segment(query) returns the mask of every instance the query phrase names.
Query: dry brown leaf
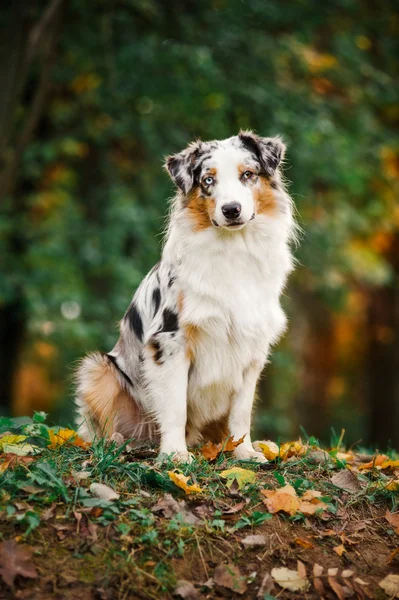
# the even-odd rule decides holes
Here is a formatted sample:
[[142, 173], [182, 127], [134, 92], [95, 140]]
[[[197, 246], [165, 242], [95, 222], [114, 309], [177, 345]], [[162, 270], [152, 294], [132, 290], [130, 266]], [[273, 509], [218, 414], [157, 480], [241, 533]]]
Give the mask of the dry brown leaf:
[[324, 586], [321, 578], [319, 577], [323, 574], [324, 568], [316, 563], [315, 563], [313, 567], [313, 577], [314, 575], [313, 583], [316, 591], [322, 596], [326, 593], [325, 592]]
[[399, 598], [399, 575], [395, 574], [388, 574], [384, 579], [380, 581], [378, 585], [384, 590], [386, 594], [392, 598]]
[[395, 533], [399, 534], [399, 512], [397, 513], [392, 513], [387, 510], [385, 515], [385, 519], [393, 526]]
[[181, 473], [177, 471], [168, 471], [167, 473], [170, 479], [179, 487], [184, 490], [186, 494], [199, 493], [202, 491], [198, 485], [194, 484], [187, 484], [187, 482], [190, 478]]
[[201, 597], [199, 593], [192, 583], [186, 580], [179, 580], [176, 587], [174, 591], [174, 595], [184, 599], [185, 600], [197, 600]]
[[264, 577], [261, 584], [260, 588], [257, 594], [257, 598], [263, 600], [266, 595], [271, 594], [271, 593], [274, 587], [274, 581], [270, 573], [267, 573]]
[[266, 537], [263, 535], [258, 535], [254, 534], [256, 535], [249, 535], [245, 537], [245, 538], [241, 540], [242, 545], [247, 548], [257, 547], [266, 545]]
[[238, 567], [232, 564], [219, 564], [215, 569], [213, 578], [216, 583], [221, 586], [231, 590], [239, 594], [244, 594], [247, 589], [246, 579], [241, 573]]
[[27, 466], [33, 462], [35, 458], [28, 456], [20, 456], [16, 454], [12, 453], [2, 454], [2, 459], [4, 459], [0, 464], [0, 473], [4, 472], [8, 469], [23, 465]]
[[116, 492], [111, 487], [104, 484], [98, 483], [92, 483], [89, 488], [92, 495], [98, 498], [109, 501], [119, 499], [120, 495]]
[[333, 548], [334, 552], [336, 552], [337, 555], [341, 557], [346, 550], [343, 544], [340, 545]]
[[346, 594], [341, 585], [338, 581], [334, 576], [328, 576], [328, 580], [329, 584], [339, 600], [346, 600], [347, 595]]
[[304, 564], [299, 560], [297, 560], [297, 570], [298, 574], [301, 578], [306, 579], [307, 575], [306, 568]]
[[10, 586], [13, 586], [15, 578], [18, 575], [28, 578], [37, 578], [37, 573], [35, 567], [31, 559], [33, 552], [29, 546], [25, 545], [18, 545], [14, 540], [10, 540], [0, 543], [0, 575], [6, 584]]
[[190, 510], [186, 508], [186, 504], [184, 500], [177, 502], [171, 494], [166, 494], [151, 508], [152, 512], [162, 512], [166, 518], [171, 518], [178, 515], [183, 522], [189, 524], [197, 524], [201, 522], [201, 520], [193, 514]]
[[346, 469], [333, 475], [330, 481], [333, 485], [350, 493], [356, 493], [361, 490], [361, 486], [355, 474], [347, 469]]
[[283, 588], [294, 592], [299, 591], [305, 592], [309, 587], [309, 583], [306, 578], [301, 577], [298, 572], [289, 569], [285, 567], [279, 568], [272, 568], [271, 574], [273, 578], [279, 586]]

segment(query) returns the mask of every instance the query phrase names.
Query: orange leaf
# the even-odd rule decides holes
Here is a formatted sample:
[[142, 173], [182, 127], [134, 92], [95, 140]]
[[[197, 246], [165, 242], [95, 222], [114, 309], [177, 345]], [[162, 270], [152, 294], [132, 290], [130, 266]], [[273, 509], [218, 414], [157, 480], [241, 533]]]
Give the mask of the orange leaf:
[[298, 537], [293, 541], [297, 544], [303, 547], [303, 548], [310, 549], [314, 547], [314, 546], [311, 542], [306, 539]]
[[396, 533], [399, 535], [399, 513], [392, 513], [387, 510], [385, 515], [385, 519], [392, 525]]
[[91, 445], [89, 442], [85, 442], [83, 439], [78, 436], [76, 431], [69, 429], [59, 429], [57, 432], [51, 429], [47, 432], [49, 433], [50, 443], [48, 447], [52, 449], [55, 449], [69, 442], [73, 445], [84, 448], [86, 448]]
[[384, 463], [391, 462], [388, 456], [384, 455], [377, 455], [369, 462], [361, 465], [357, 468], [360, 470], [376, 468], [387, 468], [382, 466]]
[[215, 444], [209, 441], [205, 445], [201, 447], [201, 452], [205, 459], [212, 461], [222, 452], [231, 452], [239, 445], [244, 441], [244, 436], [236, 441], [233, 438], [233, 436], [230, 436], [225, 443], [221, 443]]
[[271, 514], [281, 511], [286, 512], [292, 516], [296, 514], [299, 508], [300, 504], [299, 500], [296, 494], [295, 489], [291, 486], [287, 485], [277, 490], [262, 490], [261, 493], [266, 497], [263, 501]]
[[346, 550], [343, 544], [340, 545], [333, 548], [334, 552], [335, 552], [339, 555], [337, 556], [342, 556], [345, 551], [346, 553]]

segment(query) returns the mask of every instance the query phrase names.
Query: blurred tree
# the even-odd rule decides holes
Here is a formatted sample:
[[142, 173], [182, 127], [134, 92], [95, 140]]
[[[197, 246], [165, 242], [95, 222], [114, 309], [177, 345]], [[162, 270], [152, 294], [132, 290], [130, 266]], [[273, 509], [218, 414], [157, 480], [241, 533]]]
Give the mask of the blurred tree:
[[[55, 48], [46, 105], [36, 120], [35, 133], [18, 153], [13, 186], [4, 192], [1, 218], [3, 266], [0, 293], [3, 308], [22, 298], [25, 313], [20, 330], [28, 329], [28, 340], [23, 349], [25, 363], [45, 362], [51, 382], [63, 378], [66, 365], [93, 346], [109, 349], [118, 335], [112, 325], [123, 313], [130, 295], [159, 253], [157, 239], [166, 209], [165, 198], [173, 192], [160, 168], [163, 155], [181, 149], [192, 137], [219, 138], [235, 134], [240, 127], [251, 127], [264, 134], [283, 133], [289, 145], [287, 172], [306, 234], [297, 253], [302, 266], [294, 276], [286, 302], [292, 321], [289, 337], [272, 358], [265, 390], [269, 411], [261, 413], [260, 425], [273, 435], [296, 430], [300, 424], [326, 438], [328, 423], [347, 427], [351, 439], [362, 437], [384, 444], [388, 438], [398, 445], [398, 420], [382, 418], [372, 432], [371, 417], [381, 407], [379, 386], [370, 382], [370, 362], [382, 338], [363, 329], [375, 295], [387, 289], [385, 312], [393, 311], [397, 277], [392, 244], [399, 227], [396, 199], [398, 176], [393, 127], [398, 115], [394, 77], [398, 19], [392, 5], [381, 5], [369, 0], [333, 0], [326, 6], [314, 0], [308, 2], [265, 0], [248, 2], [218, 0], [157, 2], [153, 0], [83, 3], [73, 0], [67, 5], [36, 2], [33, 22], [41, 22], [54, 4], [61, 28], [46, 28]], [[17, 132], [33, 104], [34, 90], [39, 90], [45, 50], [27, 70], [25, 91], [16, 98], [9, 91], [8, 117], [0, 120], [10, 148], [20, 148], [11, 141], [7, 123]], [[398, 415], [399, 396], [394, 361], [381, 358], [381, 376], [395, 381], [384, 396], [389, 414]], [[20, 309], [8, 308], [6, 323], [15, 321]], [[43, 340], [55, 350], [43, 353]], [[7, 375], [15, 365], [0, 367]], [[6, 15], [16, 28], [12, 11]], [[9, 355], [19, 356], [18, 346]], [[390, 321], [389, 328], [397, 327], [397, 321]]]

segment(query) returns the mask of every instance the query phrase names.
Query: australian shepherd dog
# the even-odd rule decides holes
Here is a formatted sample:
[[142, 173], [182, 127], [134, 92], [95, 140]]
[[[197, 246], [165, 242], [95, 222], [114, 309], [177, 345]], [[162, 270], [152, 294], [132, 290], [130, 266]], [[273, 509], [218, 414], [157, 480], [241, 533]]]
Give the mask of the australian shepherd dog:
[[165, 166], [177, 189], [172, 205], [162, 257], [144, 279], [135, 294], [120, 324], [120, 336], [114, 348], [108, 353], [92, 353], [82, 360], [77, 373], [77, 399], [79, 433], [84, 438], [122, 436], [140, 443], [149, 439], [160, 444], [160, 456], [168, 455], [177, 461], [188, 462], [193, 458], [187, 448], [209, 438], [215, 442], [229, 436], [245, 439], [235, 450], [236, 459], [266, 461], [263, 455], [254, 449], [251, 442], [251, 416], [257, 382], [272, 347], [286, 328], [286, 318], [279, 301], [287, 276], [294, 267], [289, 245], [295, 232], [292, 203], [283, 183], [280, 166], [286, 148], [279, 137], [265, 138], [243, 130], [239, 135], [220, 141], [194, 141], [183, 151], [167, 158]]

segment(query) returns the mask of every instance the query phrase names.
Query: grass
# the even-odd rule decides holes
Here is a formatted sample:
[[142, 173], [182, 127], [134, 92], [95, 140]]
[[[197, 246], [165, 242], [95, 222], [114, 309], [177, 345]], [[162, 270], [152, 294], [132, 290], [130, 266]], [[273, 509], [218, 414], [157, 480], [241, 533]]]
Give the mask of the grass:
[[[37, 578], [16, 577], [14, 589], [0, 581], [0, 597], [15, 598], [15, 590], [39, 600], [56, 595], [61, 598], [172, 598], [177, 582], [183, 579], [195, 584], [196, 592], [213, 598], [224, 592], [230, 597], [242, 597], [237, 591], [214, 582], [209, 589], [207, 582], [219, 564], [236, 564], [245, 579], [248, 598], [256, 598], [263, 579], [275, 567], [285, 566], [296, 569], [298, 559], [304, 564], [310, 581], [307, 598], [320, 598], [311, 584], [314, 562], [341, 571], [349, 568], [362, 577], [365, 597], [386, 598], [385, 594], [378, 586], [378, 581], [398, 567], [399, 532], [385, 519], [386, 510], [394, 514], [399, 505], [398, 466], [359, 469], [361, 453], [344, 454], [342, 436], [336, 437], [335, 447], [325, 452], [314, 438], [308, 438], [301, 454], [277, 459], [264, 465], [235, 461], [230, 454], [221, 452], [212, 463], [204, 459], [199, 450], [195, 450], [196, 461], [189, 465], [179, 465], [178, 471], [201, 488], [202, 492], [188, 495], [172, 481], [168, 473], [177, 469], [171, 460], [161, 464], [156, 463], [156, 448], [128, 452], [125, 446], [99, 439], [87, 448], [73, 435], [66, 441], [57, 437], [57, 430], [47, 427], [44, 413], [36, 413], [32, 419], [0, 419], [0, 516], [2, 541], [13, 540], [33, 548], [32, 560], [37, 570]], [[298, 512], [291, 515], [284, 512], [272, 515], [266, 508], [261, 490], [277, 490], [287, 485], [293, 486], [299, 498], [310, 489], [320, 491], [324, 509], [311, 516]], [[237, 466], [255, 473], [255, 482], [244, 484], [240, 490], [235, 481], [230, 489], [221, 472]], [[348, 466], [358, 482], [358, 490], [348, 493], [331, 481], [333, 475], [348, 470]], [[90, 489], [92, 482], [106, 484], [120, 495], [115, 501], [94, 496]], [[250, 534], [263, 534], [267, 542], [262, 548], [243, 548], [242, 539]], [[8, 434], [27, 436], [16, 444], [23, 456], [18, 457], [1, 444]], [[299, 598], [297, 594], [275, 585], [264, 597]], [[165, 503], [165, 493], [176, 501], [172, 509], [153, 510], [157, 502]], [[388, 455], [394, 462], [399, 457], [392, 449]], [[354, 594], [360, 593], [358, 583], [353, 583]], [[335, 550], [343, 545], [342, 557]]]

